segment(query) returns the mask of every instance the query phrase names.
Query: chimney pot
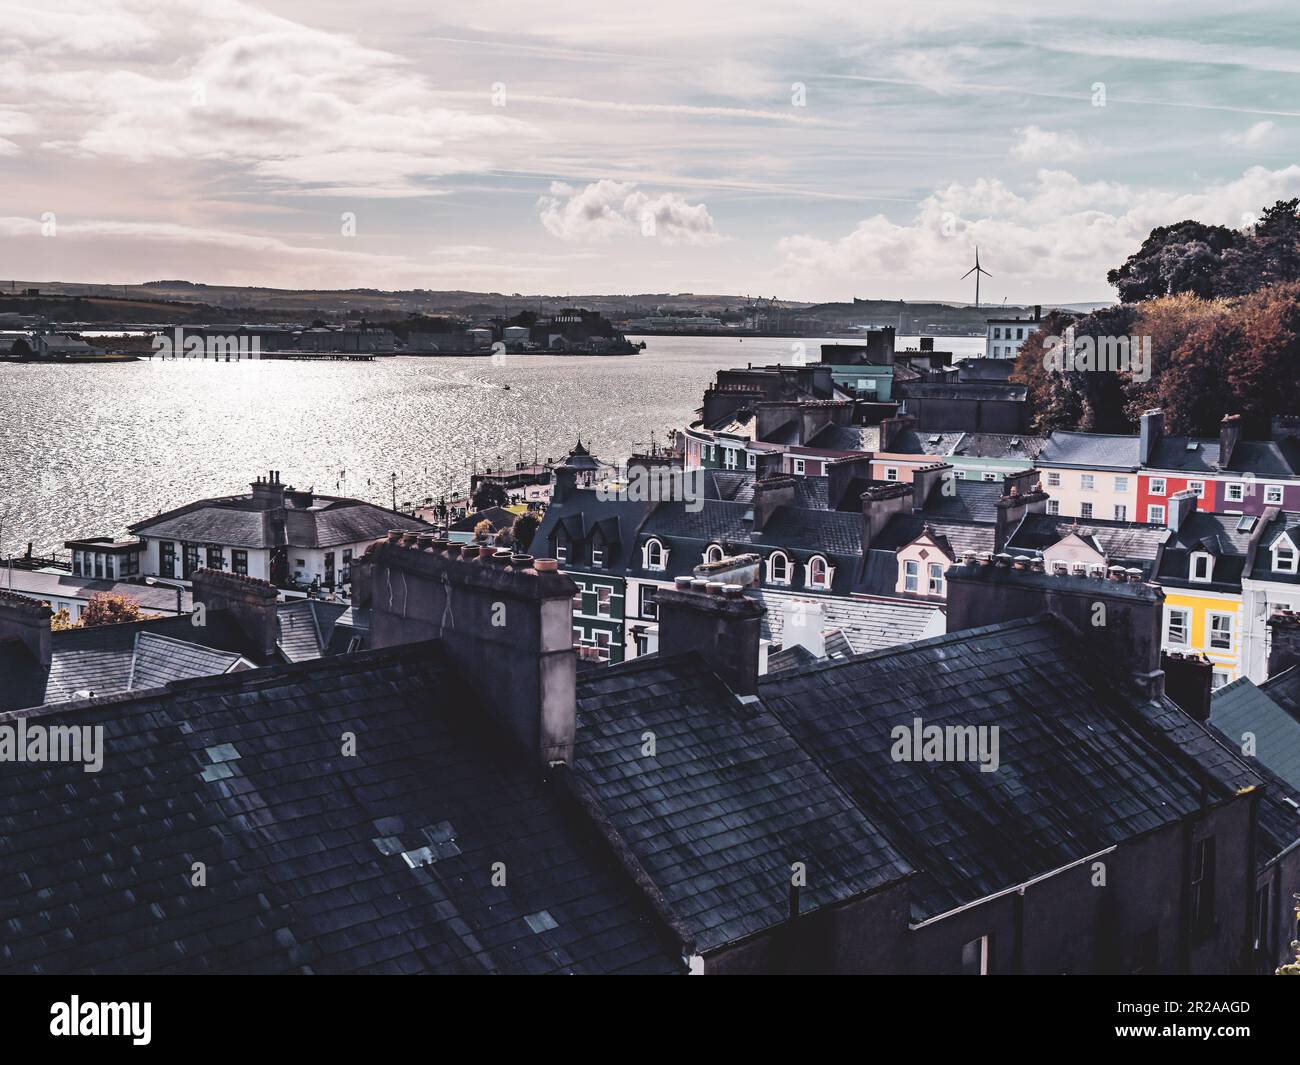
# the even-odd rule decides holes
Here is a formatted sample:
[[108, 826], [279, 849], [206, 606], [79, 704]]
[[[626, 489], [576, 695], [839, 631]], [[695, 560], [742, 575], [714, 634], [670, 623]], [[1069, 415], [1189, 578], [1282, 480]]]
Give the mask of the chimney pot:
[[690, 590], [693, 584], [693, 579], [688, 576], [679, 576], [674, 579], [674, 586], [680, 590]]
[[535, 560], [533, 567], [537, 573], [553, 573], [558, 572], [558, 561], [550, 558], [540, 558]]

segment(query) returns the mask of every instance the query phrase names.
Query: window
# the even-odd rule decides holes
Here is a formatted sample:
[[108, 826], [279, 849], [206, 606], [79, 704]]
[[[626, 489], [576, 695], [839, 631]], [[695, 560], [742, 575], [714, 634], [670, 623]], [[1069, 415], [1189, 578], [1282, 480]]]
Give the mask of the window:
[[593, 567], [602, 567], [604, 562], [604, 554], [603, 545], [599, 545], [593, 543], [591, 551], [591, 563]]
[[1024, 328], [1019, 326], [1016, 330], [1016, 335], [1015, 339], [1020, 340], [1024, 339]]
[[990, 953], [991, 937], [986, 935], [967, 943], [962, 947], [961, 964], [962, 975], [988, 975], [990, 970]]
[[725, 451], [725, 467], [729, 470], [733, 470], [737, 468], [738, 463], [737, 454], [737, 449], [728, 447]]
[[984, 472], [981, 479], [985, 482], [996, 482], [998, 478], [996, 473]]
[[171, 578], [175, 577], [175, 542], [165, 541], [160, 543], [160, 574], [164, 577]]
[[1284, 536], [1275, 541], [1272, 551], [1273, 555], [1273, 563], [1272, 567], [1275, 572], [1288, 573], [1297, 573], [1297, 554], [1294, 545]]
[[1184, 646], [1188, 644], [1189, 630], [1189, 613], [1186, 609], [1174, 608], [1167, 608], [1167, 629], [1166, 642], [1171, 645]]
[[1213, 556], [1205, 552], [1194, 552], [1190, 559], [1190, 580], [1200, 582], [1209, 582], [1212, 578], [1214, 561]]
[[1210, 637], [1209, 644], [1211, 649], [1220, 650], [1230, 650], [1232, 646], [1233, 624], [1233, 616], [1229, 614], [1211, 613], [1210, 618]]
[[783, 552], [775, 551], [768, 557], [768, 582], [782, 584], [789, 583], [789, 576], [790, 566], [788, 558]]
[[1164, 525], [1165, 520], [1165, 507], [1162, 505], [1149, 504], [1147, 510], [1147, 519], [1148, 523]]
[[1228, 673], [1223, 670], [1216, 669], [1212, 671], [1212, 677], [1211, 690], [1216, 691], [1225, 686], [1228, 682]]
[[1266, 485], [1264, 488], [1264, 501], [1266, 505], [1282, 505], [1284, 497], [1283, 485]]
[[1128, 477], [1117, 477], [1114, 478], [1114, 490], [1117, 492], [1128, 492]]
[[792, 459], [792, 465], [793, 473], [796, 475], [803, 475], [805, 472], [806, 461], [802, 459]]
[[905, 591], [916, 593], [919, 589], [919, 562], [914, 560], [909, 560], [905, 562], [905, 578], [904, 587]]
[[134, 551], [124, 556], [122, 573], [125, 575], [137, 575], [139, 571], [140, 555]]
[[956, 480], [964, 480], [966, 477], [966, 471], [958, 469], [953, 471]]
[[821, 556], [815, 556], [808, 562], [809, 583], [811, 587], [820, 588], [827, 588], [829, 584], [829, 572], [826, 560]]
[[584, 611], [583, 599], [584, 589], [582, 585], [577, 585], [577, 590], [574, 595], [572, 601], [572, 611], [581, 615]]
[[1000, 327], [993, 327], [993, 339], [997, 339], [1000, 340], [1002, 331]]
[[1060, 511], [1060, 504], [1059, 500], [1053, 499], [1048, 499], [1046, 511], [1049, 515], [1059, 515]]
[[1061, 482], [1060, 472], [1051, 472], [1049, 471], [1047, 475], [1047, 483], [1048, 487], [1059, 487]]
[[709, 546], [704, 554], [703, 559], [705, 563], [712, 563], [720, 561], [724, 556], [723, 548], [720, 545], [714, 544]]
[[1205, 485], [1204, 481], [1188, 481], [1187, 488], [1195, 494], [1197, 498], [1204, 498]]
[[200, 568], [200, 558], [198, 545], [185, 544], [183, 548], [183, 576], [187, 579], [196, 570]]
[[1201, 935], [1209, 933], [1214, 926], [1215, 903], [1215, 841], [1213, 836], [1199, 841], [1195, 844], [1191, 886], [1191, 907], [1192, 931]]
[[657, 619], [656, 587], [649, 585], [640, 585], [640, 612], [641, 616], [653, 619]]
[[609, 661], [610, 657], [611, 635], [608, 631], [596, 631], [596, 644], [598, 649], [597, 660], [602, 661]]
[[887, 467], [885, 470], [885, 480], [890, 481], [898, 481], [898, 468], [894, 467]]
[[1164, 478], [1150, 478], [1150, 492], [1152, 495], [1163, 496], [1166, 494], [1166, 482]]
[[[95, 577], [100, 578], [104, 577], [103, 566], [103, 555], [96, 552], [94, 556], [95, 564]], [[187, 550], [187, 559], [188, 557], [188, 548]]]
[[665, 553], [661, 542], [652, 538], [646, 542], [644, 551], [645, 561], [645, 568], [651, 570], [663, 570], [665, 566]]
[[1239, 482], [1227, 482], [1225, 485], [1225, 500], [1228, 502], [1243, 502], [1245, 494], [1245, 487], [1243, 483]]
[[611, 616], [612, 591], [608, 588], [602, 587], [597, 589], [597, 597], [596, 601], [597, 609], [597, 615], [603, 617], [607, 617]]
[[1114, 513], [1114, 520], [1119, 521], [1127, 521], [1127, 509], [1126, 505], [1122, 505], [1116, 504], [1113, 509]]
[[938, 563], [930, 563], [928, 567], [929, 580], [928, 581], [928, 591], [930, 595], [944, 596], [944, 568], [942, 564]]
[[753, 453], [747, 453], [746, 458], [747, 469], [753, 470], [756, 469], [756, 462], [757, 456]]
[[231, 555], [232, 561], [232, 572], [241, 575], [248, 575], [248, 554], [247, 550], [232, 549]]
[[583, 638], [583, 630], [578, 627], [574, 627], [572, 631], [573, 633], [573, 647], [576, 649], [581, 646]]
[[1092, 474], [1081, 474], [1080, 481], [1080, 487], [1082, 491], [1093, 491], [1095, 488], [1095, 476]]
[[1093, 504], [1090, 502], [1082, 502], [1080, 505], [1080, 516], [1085, 519], [1091, 519], [1093, 516]]
[[350, 570], [352, 559], [352, 548], [342, 550], [340, 579], [347, 582], [350, 578]]
[[208, 546], [206, 553], [206, 562], [209, 569], [220, 571], [224, 569], [224, 553], [221, 547]]

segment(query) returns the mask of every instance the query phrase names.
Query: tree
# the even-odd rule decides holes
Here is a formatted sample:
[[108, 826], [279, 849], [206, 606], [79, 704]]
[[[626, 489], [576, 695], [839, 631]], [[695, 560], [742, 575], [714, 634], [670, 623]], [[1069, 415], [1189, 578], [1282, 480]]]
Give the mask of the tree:
[[474, 536], [477, 541], [486, 541], [492, 532], [492, 526], [490, 520], [484, 519], [475, 524], [474, 531]]
[[502, 486], [494, 482], [482, 482], [474, 493], [472, 499], [472, 505], [475, 511], [485, 510], [491, 507], [505, 507], [509, 501], [506, 491]]
[[69, 610], [65, 607], [61, 607], [51, 615], [51, 627], [52, 631], [64, 631], [80, 627], [79, 623], [72, 620]]
[[540, 525], [540, 519], [532, 510], [518, 516], [515, 520], [512, 528], [514, 541], [521, 553], [528, 551]]
[[1190, 294], [1182, 294], [1148, 300], [1139, 305], [1139, 313], [1133, 329], [1135, 336], [1150, 338], [1152, 362], [1150, 379], [1146, 382], [1130, 379], [1124, 386], [1125, 420], [1131, 432], [1138, 425], [1142, 412], [1161, 405], [1159, 393], [1160, 382], [1172, 363], [1175, 352], [1199, 324], [1228, 315], [1230, 306], [1223, 300], [1204, 300]]
[[1160, 377], [1156, 391], [1159, 406], [1165, 411], [1165, 429], [1172, 434], [1215, 435], [1223, 416], [1233, 411], [1236, 404], [1225, 385], [1229, 351], [1241, 343], [1240, 326], [1235, 314], [1200, 321], [1174, 352], [1168, 370]]
[[1224, 382], [1235, 403], [1235, 411], [1244, 414], [1249, 428], [1266, 435], [1271, 415], [1293, 414], [1300, 409], [1300, 281], [1262, 289], [1244, 298], [1235, 310], [1240, 338], [1229, 351]]
[[139, 602], [131, 596], [116, 593], [100, 592], [91, 596], [80, 620], [81, 625], [88, 628], [143, 620], [147, 615], [142, 613]]
[[1224, 254], [1244, 239], [1242, 234], [1225, 226], [1209, 225], [1191, 219], [1152, 230], [1140, 248], [1119, 267], [1108, 272], [1107, 280], [1117, 288], [1121, 302], [1127, 303], [1181, 293], [1191, 293], [1206, 299], [1221, 294], [1220, 281]]

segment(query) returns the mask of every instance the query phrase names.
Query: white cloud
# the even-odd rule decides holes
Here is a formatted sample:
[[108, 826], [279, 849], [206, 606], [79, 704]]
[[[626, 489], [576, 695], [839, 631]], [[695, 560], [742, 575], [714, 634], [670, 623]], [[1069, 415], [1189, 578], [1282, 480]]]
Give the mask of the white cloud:
[[636, 189], [635, 183], [603, 179], [578, 189], [561, 182], [552, 183], [550, 195], [541, 197], [538, 202], [540, 220], [547, 231], [565, 241], [602, 241], [617, 236], [636, 234], [660, 239], [666, 244], [706, 245], [719, 242], [722, 238], [706, 205], [688, 203], [680, 194], [664, 192], [654, 197]]
[[1237, 227], [1246, 215], [1279, 199], [1300, 195], [1300, 164], [1280, 170], [1253, 167], [1234, 180], [1193, 193], [1178, 193], [1156, 188], [1141, 189], [1108, 182], [1085, 183], [1061, 170], [1040, 170], [1025, 192], [1017, 192], [1001, 181], [980, 180], [968, 185], [955, 183], [923, 199], [912, 221], [899, 224], [879, 214], [861, 221], [850, 233], [832, 240], [797, 234], [778, 241], [782, 261], [776, 275], [794, 291], [825, 290], [832, 284], [852, 286], [866, 278], [896, 282], [919, 282], [938, 292], [968, 268], [975, 245], [980, 245], [982, 264], [995, 275], [982, 286], [984, 297], [1026, 299], [1048, 287], [1063, 293], [1099, 293], [1106, 271], [1124, 261], [1154, 227], [1189, 218]]
[[1063, 163], [1083, 156], [1091, 150], [1074, 132], [1056, 132], [1043, 129], [1036, 125], [1031, 124], [1015, 130], [1019, 138], [1010, 149], [1010, 156], [1018, 161], [1041, 163], [1046, 162]]
[[1224, 135], [1224, 142], [1234, 146], [1250, 148], [1256, 147], [1268, 140], [1275, 126], [1274, 122], [1270, 120], [1263, 120], [1253, 124], [1245, 130], [1237, 132], [1231, 132]]

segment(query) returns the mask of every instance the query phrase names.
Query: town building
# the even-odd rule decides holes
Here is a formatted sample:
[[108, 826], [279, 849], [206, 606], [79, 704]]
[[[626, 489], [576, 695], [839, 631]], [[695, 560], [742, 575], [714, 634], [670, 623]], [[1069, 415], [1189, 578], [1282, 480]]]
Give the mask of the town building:
[[999, 317], [987, 319], [986, 338], [986, 357], [992, 359], [1015, 360], [1025, 340], [1041, 327], [1041, 306], [1034, 306], [1033, 316]]

